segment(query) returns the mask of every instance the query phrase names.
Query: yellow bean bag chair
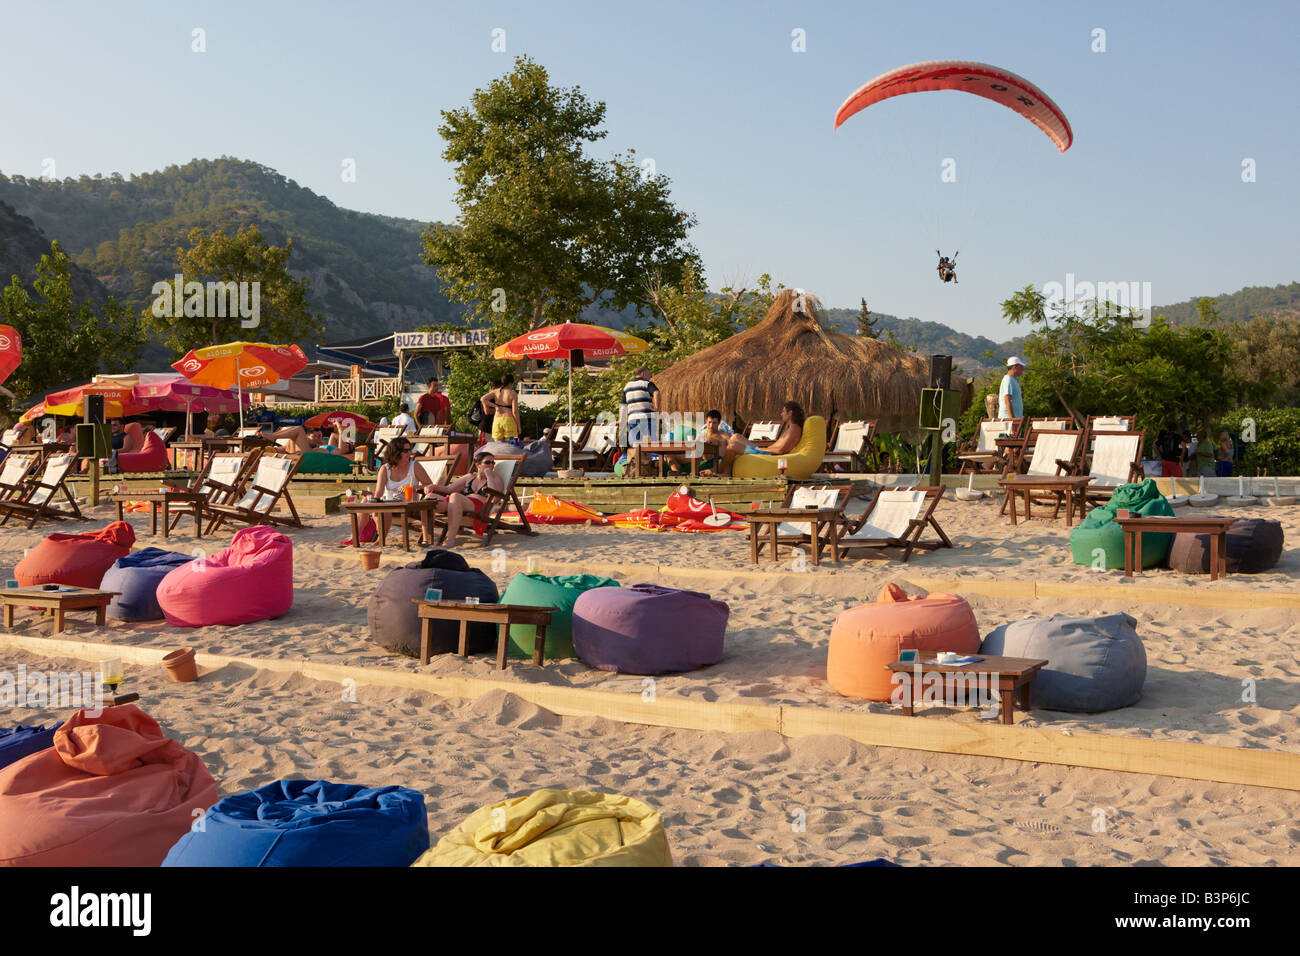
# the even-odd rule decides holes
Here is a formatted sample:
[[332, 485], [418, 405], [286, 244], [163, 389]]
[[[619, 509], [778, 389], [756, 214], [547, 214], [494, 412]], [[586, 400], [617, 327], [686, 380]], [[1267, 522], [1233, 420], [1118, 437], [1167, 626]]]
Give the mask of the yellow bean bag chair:
[[416, 866], [595, 866], [664, 867], [673, 865], [660, 814], [645, 804], [627, 797], [590, 792], [543, 789], [530, 795], [503, 801], [477, 810], [411, 865]]
[[820, 467], [826, 450], [827, 436], [825, 419], [820, 416], [806, 416], [801, 439], [794, 450], [779, 456], [742, 454], [733, 462], [732, 475], [739, 478], [770, 478], [778, 476], [778, 457], [787, 459], [786, 478], [800, 480], [810, 478]]

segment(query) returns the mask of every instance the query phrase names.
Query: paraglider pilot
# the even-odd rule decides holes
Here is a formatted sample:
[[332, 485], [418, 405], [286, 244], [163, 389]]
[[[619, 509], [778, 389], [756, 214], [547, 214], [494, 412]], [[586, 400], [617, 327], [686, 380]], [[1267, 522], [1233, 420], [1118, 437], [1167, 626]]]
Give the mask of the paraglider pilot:
[[952, 258], [944, 256], [936, 249], [936, 254], [940, 256], [937, 270], [942, 282], [956, 282], [955, 260], [958, 254], [955, 252]]

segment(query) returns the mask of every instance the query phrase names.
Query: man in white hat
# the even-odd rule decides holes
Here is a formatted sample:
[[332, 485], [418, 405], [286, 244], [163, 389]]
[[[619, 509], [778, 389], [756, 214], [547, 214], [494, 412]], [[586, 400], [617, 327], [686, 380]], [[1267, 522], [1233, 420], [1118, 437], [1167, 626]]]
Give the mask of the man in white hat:
[[998, 418], [1002, 420], [1023, 418], [1023, 403], [1019, 379], [1027, 364], [1023, 358], [1013, 355], [1007, 359], [1007, 371], [1001, 380], [998, 399]]

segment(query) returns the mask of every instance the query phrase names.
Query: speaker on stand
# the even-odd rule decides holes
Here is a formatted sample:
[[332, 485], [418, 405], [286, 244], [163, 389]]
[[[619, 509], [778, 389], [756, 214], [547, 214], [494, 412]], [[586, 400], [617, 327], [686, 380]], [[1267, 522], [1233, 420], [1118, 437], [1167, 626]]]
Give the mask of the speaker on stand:
[[930, 361], [930, 387], [946, 389], [950, 387], [949, 383], [952, 371], [952, 355], [932, 355]]

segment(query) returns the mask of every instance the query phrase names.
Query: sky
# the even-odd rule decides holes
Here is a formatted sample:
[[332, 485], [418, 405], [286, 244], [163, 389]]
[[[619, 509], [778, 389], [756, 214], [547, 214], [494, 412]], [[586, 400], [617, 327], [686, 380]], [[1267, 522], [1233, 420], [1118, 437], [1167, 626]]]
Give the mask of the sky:
[[[548, 69], [553, 86], [576, 87], [607, 104], [606, 137], [591, 148], [599, 158], [632, 148], [670, 180], [673, 201], [699, 218], [692, 236], [711, 286], [752, 284], [761, 273], [816, 294], [822, 302], [932, 320], [999, 340], [1027, 330], [1006, 325], [999, 303], [1021, 287], [1076, 281], [1149, 283], [1155, 305], [1296, 280], [1300, 203], [1300, 3], [997, 3], [636, 2], [464, 3], [408, 2], [70, 2], [43, 4], [0, 0], [0, 27], [6, 35], [0, 69], [6, 104], [0, 171], [40, 177], [52, 158], [55, 177], [152, 171], [200, 157], [234, 156], [264, 164], [348, 209], [447, 222], [457, 216], [451, 167], [441, 158], [440, 111], [465, 106], [473, 90], [512, 70], [515, 56], [527, 55]], [[835, 109], [858, 86], [886, 71], [913, 61], [952, 58], [988, 62], [1025, 76], [1053, 98], [1071, 121], [1075, 143], [1064, 155], [1031, 123], [995, 103], [963, 93], [921, 93], [880, 102], [832, 130]], [[957, 285], [938, 282], [935, 249], [959, 252]], [[940, 182], [943, 160], [955, 159], [957, 182]], [[346, 160], [355, 162], [355, 182], [343, 179]]]

